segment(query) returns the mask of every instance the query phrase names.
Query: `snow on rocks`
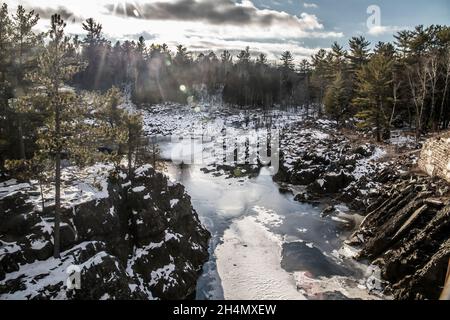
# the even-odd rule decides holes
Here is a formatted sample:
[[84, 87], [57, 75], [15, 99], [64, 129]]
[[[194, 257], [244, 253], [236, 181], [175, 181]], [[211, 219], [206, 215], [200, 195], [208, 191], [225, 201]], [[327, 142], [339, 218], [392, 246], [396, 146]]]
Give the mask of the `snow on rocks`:
[[331, 121], [320, 120], [310, 120], [295, 124], [286, 128], [283, 132], [281, 143], [281, 164], [279, 172], [275, 177], [277, 181], [295, 185], [301, 185], [306, 186], [305, 191], [297, 194], [296, 199], [303, 202], [317, 201], [326, 196], [339, 194], [344, 202], [353, 202], [352, 208], [364, 206], [365, 195], [378, 187], [377, 183], [371, 181], [370, 177], [384, 169], [389, 164], [382, 159], [386, 156], [386, 151], [378, 146], [366, 143], [355, 143], [351, 141], [336, 129]]
[[[199, 270], [208, 256], [209, 233], [204, 229], [191, 205], [190, 199], [181, 185], [169, 182], [165, 176], [148, 166], [138, 168], [133, 179], [129, 179], [124, 171], [115, 172], [102, 165], [85, 170], [84, 180], [69, 179], [70, 183], [65, 183], [65, 188], [74, 191], [70, 197], [65, 196], [61, 227], [61, 244], [63, 252], [60, 259], [53, 259], [53, 216], [52, 207], [47, 207], [42, 213], [37, 197], [25, 184], [21, 185], [13, 181], [4, 182], [2, 187], [7, 189], [0, 199], [0, 209], [5, 209], [5, 213], [0, 216], [0, 299], [173, 299], [183, 299], [194, 293]], [[81, 268], [82, 290], [70, 291], [65, 287], [66, 269], [73, 264]], [[65, 182], [75, 171], [66, 171], [64, 176]], [[171, 270], [162, 276], [160, 271], [169, 265]]]
[[[106, 294], [112, 299], [122, 299], [131, 298], [142, 299], [146, 297], [140, 292], [130, 292], [122, 283], [133, 282], [127, 278], [117, 259], [106, 252], [103, 244], [99, 242], [84, 242], [62, 253], [60, 259], [50, 258], [44, 261], [38, 261], [20, 266], [18, 271], [7, 274], [5, 279], [0, 282], [2, 288], [0, 298], [17, 300], [46, 299], [64, 300], [69, 299], [99, 299]], [[72, 266], [76, 266], [76, 270], [80, 270], [80, 289], [75, 291], [67, 288], [68, 271]], [[103, 277], [103, 273], [108, 274], [107, 278]]]

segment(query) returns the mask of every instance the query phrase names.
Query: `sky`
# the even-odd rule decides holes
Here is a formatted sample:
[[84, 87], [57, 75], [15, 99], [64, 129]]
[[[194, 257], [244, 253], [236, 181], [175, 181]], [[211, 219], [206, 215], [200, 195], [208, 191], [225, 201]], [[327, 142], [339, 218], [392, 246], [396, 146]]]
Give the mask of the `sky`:
[[57, 10], [68, 22], [67, 31], [72, 34], [84, 35], [81, 24], [84, 19], [91, 17], [102, 23], [106, 37], [113, 41], [128, 39], [135, 40], [142, 36], [146, 39], [147, 43], [166, 43], [173, 51], [177, 44], [183, 44], [192, 52], [214, 51], [219, 52], [226, 49], [235, 52], [249, 46], [253, 54], [266, 53], [271, 61], [275, 61], [282, 52], [288, 50], [292, 52], [297, 61], [308, 58], [320, 48], [329, 48], [335, 40], [345, 46], [350, 37], [362, 35], [373, 43], [380, 41], [393, 41], [392, 34], [400, 30], [412, 28], [417, 25], [444, 24], [450, 25], [450, 0], [444, 0], [240, 0], [137, 0], [133, 1], [99, 0], [3, 0], [12, 8], [20, 4], [39, 13], [41, 18], [37, 29], [48, 30], [50, 16]]

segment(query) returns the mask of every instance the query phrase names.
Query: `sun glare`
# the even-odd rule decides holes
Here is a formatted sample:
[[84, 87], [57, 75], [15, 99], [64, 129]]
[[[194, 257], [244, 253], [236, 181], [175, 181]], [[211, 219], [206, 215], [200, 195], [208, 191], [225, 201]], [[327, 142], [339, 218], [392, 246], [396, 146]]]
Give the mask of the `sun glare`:
[[130, 17], [139, 17], [141, 16], [141, 12], [139, 4], [135, 1], [126, 1], [118, 0], [114, 2], [113, 9], [113, 14], [116, 15], [122, 15]]

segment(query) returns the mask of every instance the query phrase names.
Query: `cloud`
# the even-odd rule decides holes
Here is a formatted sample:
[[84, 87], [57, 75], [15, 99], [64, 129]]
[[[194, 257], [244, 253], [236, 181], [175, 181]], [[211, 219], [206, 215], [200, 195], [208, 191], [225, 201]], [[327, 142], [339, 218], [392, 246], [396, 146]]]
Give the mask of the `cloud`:
[[[292, 51], [299, 59], [309, 56], [319, 43], [328, 44], [332, 39], [343, 38], [343, 33], [327, 29], [315, 14], [303, 13], [295, 15], [273, 9], [257, 7], [249, 0], [139, 0], [132, 1], [94, 0], [49, 0], [43, 1], [21, 0], [22, 4], [39, 12], [43, 18], [39, 22], [38, 29], [44, 31], [49, 29], [49, 17], [58, 10], [68, 23], [67, 34], [84, 36], [85, 32], [80, 25], [82, 20], [92, 17], [103, 25], [105, 36], [113, 42], [134, 39], [144, 36], [148, 43], [167, 43], [172, 49], [178, 44], [182, 44], [195, 51], [219, 51], [225, 49], [235, 52], [248, 46], [256, 53], [262, 52], [276, 60], [280, 53], [286, 50]], [[13, 6], [14, 0], [5, 0]], [[311, 40], [313, 48], [307, 48]]]
[[319, 6], [317, 4], [313, 3], [306, 3], [305, 1], [304, 6], [306, 8], [310, 8], [317, 9]]
[[289, 14], [285, 12], [268, 9], [258, 9], [250, 0], [243, 0], [239, 3], [229, 0], [179, 0], [175, 1], [165, 2], [162, 1], [140, 4], [136, 2], [128, 3], [123, 7], [112, 3], [105, 6], [111, 14], [115, 14], [149, 20], [201, 21], [211, 24], [244, 25], [257, 25], [262, 26], [283, 25], [287, 27], [297, 27], [303, 30], [310, 30], [323, 29], [323, 25], [318, 20], [316, 16], [304, 13], [299, 17]]
[[61, 6], [56, 8], [42, 7], [35, 7], [34, 10], [39, 15], [41, 19], [50, 19], [52, 15], [56, 13], [60, 15], [63, 20], [72, 22], [73, 23], [77, 22], [82, 21], [81, 17], [76, 15], [71, 11], [67, 8]]
[[372, 36], [379, 36], [388, 34], [392, 34], [399, 31], [407, 29], [409, 29], [408, 27], [390, 26], [374, 26], [370, 28], [369, 29], [368, 34]]

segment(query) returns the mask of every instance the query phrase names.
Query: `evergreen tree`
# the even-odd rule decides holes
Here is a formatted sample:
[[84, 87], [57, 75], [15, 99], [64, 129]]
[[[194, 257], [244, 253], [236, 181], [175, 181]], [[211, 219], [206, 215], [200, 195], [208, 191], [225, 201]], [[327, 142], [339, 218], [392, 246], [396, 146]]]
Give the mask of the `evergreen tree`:
[[39, 15], [33, 11], [27, 12], [23, 6], [19, 5], [15, 15], [13, 15], [12, 24], [12, 38], [14, 45], [13, 51], [14, 55], [13, 64], [15, 79], [13, 79], [13, 84], [18, 87], [21, 87], [24, 91], [26, 86], [25, 75], [29, 71], [35, 66], [36, 60], [36, 56], [35, 52], [39, 45], [42, 37], [33, 32], [33, 29], [39, 21]]
[[232, 63], [232, 57], [231, 53], [227, 50], [224, 50], [222, 54], [221, 55], [221, 62], [225, 64], [228, 63]]
[[174, 60], [175, 64], [179, 66], [184, 66], [190, 63], [191, 59], [190, 53], [188, 52], [187, 48], [182, 45], [178, 45], [177, 48], [176, 54]]
[[112, 77], [109, 72], [110, 71], [107, 64], [109, 60], [110, 43], [104, 38], [102, 32], [103, 28], [101, 24], [96, 22], [92, 17], [83, 22], [82, 25], [82, 29], [87, 33], [83, 41], [83, 49], [82, 56], [87, 66], [79, 76], [84, 88], [97, 90], [96, 89], [106, 88]]
[[286, 51], [282, 53], [280, 60], [281, 62], [281, 80], [280, 82], [281, 88], [280, 88], [282, 103], [291, 105], [293, 102], [295, 77], [296, 77], [295, 72], [295, 68], [294, 59], [290, 51]]
[[341, 45], [340, 45], [336, 42], [334, 42], [331, 48], [331, 50], [330, 54], [333, 61], [333, 65], [332, 66], [334, 75], [335, 75], [340, 72], [344, 77], [345, 77], [344, 73], [348, 71], [347, 68], [347, 53]]
[[268, 65], [267, 55], [263, 53], [261, 53], [257, 58], [256, 63], [261, 65], [266, 66]]
[[365, 39], [365, 38], [361, 36], [359, 37], [352, 37], [349, 41], [350, 53], [349, 51], [348, 58], [350, 61], [350, 71], [355, 74], [358, 71], [368, 62], [369, 58], [370, 46], [370, 42]]
[[250, 48], [247, 46], [244, 51], [243, 49], [237, 56], [238, 62], [238, 64], [243, 65], [248, 65], [250, 62], [251, 56], [250, 52]]
[[84, 162], [92, 153], [92, 143], [88, 143], [89, 139], [94, 137], [89, 132], [89, 126], [82, 120], [86, 113], [83, 108], [83, 104], [76, 96], [72, 90], [68, 89], [65, 85], [79, 69], [80, 64], [69, 55], [72, 45], [69, 38], [65, 37], [64, 30], [66, 25], [59, 15], [53, 15], [51, 21], [51, 28], [49, 33], [50, 41], [39, 58], [38, 70], [31, 74], [30, 78], [35, 86], [36, 98], [44, 96], [44, 100], [39, 104], [31, 105], [24, 100], [23, 103], [24, 107], [40, 107], [44, 106], [46, 115], [45, 126], [40, 130], [37, 142], [39, 147], [38, 157], [52, 158], [54, 162], [55, 205], [54, 246], [54, 257], [58, 258], [60, 254], [61, 193], [61, 160], [63, 153], [69, 155], [73, 161]]
[[125, 132], [124, 139], [126, 143], [127, 152], [128, 170], [128, 174], [131, 178], [134, 170], [133, 161], [133, 155], [135, 155], [135, 164], [137, 160], [137, 151], [141, 145], [142, 129], [143, 126], [142, 121], [142, 117], [138, 114], [126, 114], [124, 123], [126, 131]]
[[335, 79], [332, 83], [328, 88], [325, 95], [324, 100], [325, 110], [332, 118], [336, 120], [338, 126], [342, 125], [348, 113], [349, 108], [350, 96], [348, 89], [341, 72], [338, 72]]
[[7, 73], [11, 66], [11, 60], [13, 44], [12, 39], [12, 22], [9, 16], [8, 8], [7, 4], [3, 3], [0, 12], [0, 98], [4, 105], [6, 97], [6, 91], [8, 86], [7, 79]]
[[392, 57], [379, 52], [373, 56], [369, 62], [357, 73], [358, 85], [358, 97], [354, 99], [354, 103], [360, 110], [356, 116], [361, 120], [360, 126], [364, 128], [369, 128], [374, 126], [376, 130], [376, 138], [380, 143], [383, 133], [385, 138], [389, 137], [390, 128], [389, 123], [391, 113], [392, 99], [393, 68], [394, 64]]
[[316, 54], [312, 56], [312, 66], [313, 70], [312, 74], [311, 83], [314, 89], [314, 94], [316, 102], [318, 106], [319, 117], [320, 116], [325, 95], [327, 86], [329, 82], [328, 71], [329, 70], [328, 63], [326, 58], [327, 54], [326, 50], [320, 49]]
[[283, 52], [280, 59], [281, 63], [281, 68], [282, 68], [284, 72], [288, 72], [293, 71], [295, 67], [294, 63], [294, 59], [290, 51], [286, 51], [284, 52]]
[[27, 12], [23, 6], [19, 5], [15, 13], [12, 17], [12, 40], [13, 44], [12, 51], [13, 56], [10, 77], [10, 82], [13, 87], [12, 94], [13, 98], [10, 104], [12, 120], [16, 129], [17, 140], [19, 147], [19, 158], [23, 160], [27, 158], [26, 142], [24, 137], [26, 136], [26, 129], [27, 115], [20, 112], [17, 103], [17, 99], [26, 94], [28, 90], [29, 84], [25, 77], [26, 74], [36, 68], [36, 54], [41, 44], [42, 36], [32, 32], [39, 20], [39, 15], [32, 11]]
[[0, 155], [0, 171], [3, 169], [6, 158], [6, 154], [10, 146], [11, 141], [10, 136], [10, 113], [8, 109], [8, 100], [10, 96], [10, 84], [7, 79], [8, 71], [11, 67], [11, 54], [13, 45], [12, 40], [12, 23], [9, 14], [7, 4], [4, 3], [0, 10]]

